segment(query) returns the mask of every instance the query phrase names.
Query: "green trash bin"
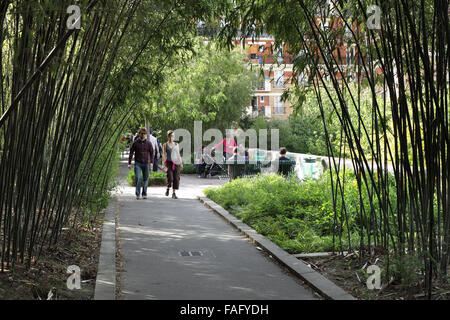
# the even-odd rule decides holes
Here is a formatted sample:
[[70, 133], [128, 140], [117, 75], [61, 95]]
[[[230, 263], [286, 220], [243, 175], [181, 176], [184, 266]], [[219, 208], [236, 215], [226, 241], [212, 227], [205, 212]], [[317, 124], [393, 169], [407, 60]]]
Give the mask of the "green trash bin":
[[271, 161], [267, 159], [267, 151], [265, 150], [256, 150], [254, 157], [254, 159], [259, 170], [259, 172], [261, 168], [265, 168], [270, 167], [271, 163]]
[[268, 153], [264, 150], [256, 150], [255, 155], [255, 160], [258, 161], [266, 160], [267, 154]]
[[303, 169], [303, 173], [304, 179], [316, 179], [317, 168], [316, 167], [316, 159], [314, 158], [305, 158], [304, 160]]

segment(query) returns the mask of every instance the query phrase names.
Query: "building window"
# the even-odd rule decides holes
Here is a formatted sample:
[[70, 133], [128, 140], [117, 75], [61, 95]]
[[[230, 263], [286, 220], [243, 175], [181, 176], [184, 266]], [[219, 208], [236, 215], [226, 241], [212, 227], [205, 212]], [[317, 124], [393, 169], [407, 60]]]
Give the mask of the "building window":
[[339, 12], [338, 12], [336, 7], [333, 1], [329, 0], [327, 0], [327, 4], [329, 12], [328, 14], [331, 16], [338, 16]]
[[308, 85], [308, 75], [306, 71], [305, 70], [301, 72], [298, 78], [298, 83], [300, 86], [304, 86]]
[[260, 102], [262, 102], [263, 104], [264, 100], [264, 96], [261, 96], [260, 98]]
[[257, 57], [258, 59], [257, 54], [252, 53], [251, 55], [250, 53], [250, 59], [257, 59]]
[[264, 51], [265, 46], [264, 45], [260, 45], [259, 48], [259, 52], [263, 53]]
[[261, 91], [265, 91], [266, 90], [265, 87], [265, 80], [264, 78], [260, 78], [259, 81], [257, 90]]
[[258, 103], [257, 98], [255, 95], [252, 99], [251, 106], [252, 104], [252, 110], [255, 111], [258, 109]]
[[356, 56], [356, 47], [353, 45], [349, 47], [347, 47], [346, 52], [346, 59], [347, 65], [351, 65], [355, 64]]
[[285, 72], [276, 70], [275, 72], [274, 70], [274, 88], [284, 88], [284, 73]]
[[324, 17], [321, 17], [319, 21], [319, 26], [322, 31], [327, 32], [329, 27], [329, 22], [328, 18]]
[[353, 34], [352, 33], [352, 32], [349, 27], [348, 27], [346, 23], [344, 26], [344, 35], [343, 37], [345, 41], [347, 41], [351, 39], [352, 39]]
[[282, 63], [283, 61], [283, 51], [282, 47], [275, 47], [274, 50], [274, 58], [276, 58], [278, 63]]
[[284, 115], [285, 113], [285, 108], [284, 103], [285, 102], [281, 101], [281, 96], [277, 96], [279, 97], [275, 97], [274, 110], [274, 114], [280, 115]]

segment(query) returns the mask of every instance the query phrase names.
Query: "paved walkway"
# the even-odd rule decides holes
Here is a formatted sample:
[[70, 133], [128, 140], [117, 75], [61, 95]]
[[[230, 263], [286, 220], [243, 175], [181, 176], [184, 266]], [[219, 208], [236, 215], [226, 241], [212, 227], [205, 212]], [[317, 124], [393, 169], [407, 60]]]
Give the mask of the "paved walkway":
[[124, 178], [128, 171], [125, 160], [121, 165], [121, 186], [116, 193], [119, 204], [119, 223], [121, 250], [124, 262], [120, 285], [123, 299], [158, 299], [209, 300], [222, 299], [226, 300], [265, 299], [315, 299], [311, 290], [302, 286], [297, 279], [287, 273], [263, 254], [241, 234], [197, 200], [197, 196], [202, 194], [202, 190], [207, 186], [224, 184], [217, 179], [200, 179], [195, 176], [182, 176], [177, 200], [164, 196], [165, 187], [153, 187], [148, 189], [148, 200], [136, 200], [133, 187], [128, 186]]

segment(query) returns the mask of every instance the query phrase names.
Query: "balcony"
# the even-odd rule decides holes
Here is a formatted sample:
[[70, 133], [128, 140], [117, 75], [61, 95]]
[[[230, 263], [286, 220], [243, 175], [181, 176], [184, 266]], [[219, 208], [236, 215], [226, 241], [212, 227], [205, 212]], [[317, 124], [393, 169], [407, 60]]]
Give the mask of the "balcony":
[[276, 89], [283, 89], [284, 87], [284, 73], [285, 72], [276, 70], [275, 72], [274, 70], [274, 77], [273, 88]]

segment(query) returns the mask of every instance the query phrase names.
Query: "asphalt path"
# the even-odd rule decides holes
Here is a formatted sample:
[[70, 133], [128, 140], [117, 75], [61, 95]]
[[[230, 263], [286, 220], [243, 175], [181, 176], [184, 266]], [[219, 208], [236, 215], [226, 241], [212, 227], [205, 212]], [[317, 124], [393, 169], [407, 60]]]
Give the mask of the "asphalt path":
[[118, 225], [120, 241], [120, 252], [123, 258], [123, 270], [120, 274], [121, 299], [192, 300], [270, 300], [274, 299], [305, 300], [316, 299], [312, 291], [301, 284], [299, 280], [291, 275], [255, 246], [244, 236], [197, 200], [197, 196], [203, 195], [202, 190], [209, 186], [218, 186], [226, 182], [216, 179], [201, 179], [193, 175], [182, 175], [177, 199], [165, 196], [165, 187], [149, 187], [147, 200], [135, 200], [135, 188], [128, 185], [125, 178], [127, 172], [126, 161], [122, 161], [120, 171], [120, 185], [115, 192], [118, 203]]

